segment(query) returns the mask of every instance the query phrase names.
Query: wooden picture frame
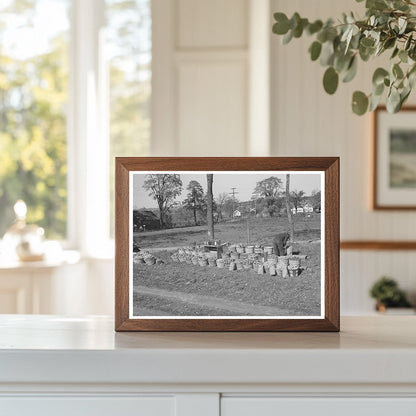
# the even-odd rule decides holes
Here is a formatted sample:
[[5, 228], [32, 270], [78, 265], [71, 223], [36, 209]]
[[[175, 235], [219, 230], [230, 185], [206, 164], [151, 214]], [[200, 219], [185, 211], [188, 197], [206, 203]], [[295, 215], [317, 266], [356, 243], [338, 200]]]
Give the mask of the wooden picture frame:
[[[385, 106], [380, 106], [373, 113], [373, 175], [372, 179], [373, 191], [372, 206], [373, 210], [407, 211], [412, 210], [416, 210], [416, 170], [409, 172], [411, 176], [411, 187], [406, 186], [406, 173], [407, 165], [413, 165], [412, 161], [407, 161], [410, 153], [404, 150], [400, 152], [393, 150], [392, 140], [396, 140], [400, 139], [399, 135], [401, 131], [405, 134], [412, 134], [413, 137], [403, 137], [403, 140], [407, 139], [412, 141], [412, 149], [416, 159], [416, 124], [414, 121], [416, 114], [416, 106], [408, 106], [401, 109], [400, 113], [392, 114], [388, 113]], [[406, 159], [400, 162], [400, 154], [403, 154]]]
[[[211, 157], [196, 158], [166, 157], [118, 157], [116, 161], [115, 214], [115, 331], [339, 331], [339, 289], [339, 157], [245, 157], [241, 158]], [[188, 175], [214, 172], [214, 185], [225, 183], [224, 174], [233, 174], [240, 181], [252, 180], [271, 174], [281, 177], [290, 174], [293, 180], [305, 180], [311, 174], [309, 181], [316, 180], [315, 175], [319, 175], [322, 186], [322, 215], [319, 210], [320, 235], [319, 239], [320, 267], [320, 316], [269, 316], [262, 318], [247, 316], [195, 316], [184, 318], [179, 315], [164, 317], [153, 316], [153, 312], [148, 316], [134, 316], [133, 295], [133, 256], [133, 239], [134, 235], [133, 212], [133, 200], [138, 195], [142, 198], [144, 185], [133, 190], [133, 182], [145, 180], [141, 176], [154, 174], [157, 178], [171, 171], [173, 176], [180, 172]], [[200, 270], [195, 266], [184, 264], [185, 270]], [[145, 241], [145, 234], [141, 235], [139, 241]], [[286, 278], [286, 284], [291, 284], [290, 278]], [[304, 221], [308, 220], [308, 214], [304, 214]], [[312, 213], [310, 219], [319, 214]], [[138, 248], [140, 256], [144, 251]], [[302, 279], [302, 275], [292, 279]], [[304, 279], [309, 275], [305, 272]]]

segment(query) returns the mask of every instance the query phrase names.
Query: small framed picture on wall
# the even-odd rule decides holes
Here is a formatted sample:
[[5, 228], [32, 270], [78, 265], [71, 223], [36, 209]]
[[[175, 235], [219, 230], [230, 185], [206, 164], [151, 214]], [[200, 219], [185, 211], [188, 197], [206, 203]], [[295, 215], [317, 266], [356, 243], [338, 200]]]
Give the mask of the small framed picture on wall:
[[388, 113], [385, 107], [380, 107], [374, 112], [373, 167], [373, 210], [416, 210], [416, 107], [405, 107], [399, 113], [393, 114]]
[[120, 331], [339, 331], [339, 161], [338, 157], [306, 158], [133, 158], [116, 158], [116, 211], [115, 330]]

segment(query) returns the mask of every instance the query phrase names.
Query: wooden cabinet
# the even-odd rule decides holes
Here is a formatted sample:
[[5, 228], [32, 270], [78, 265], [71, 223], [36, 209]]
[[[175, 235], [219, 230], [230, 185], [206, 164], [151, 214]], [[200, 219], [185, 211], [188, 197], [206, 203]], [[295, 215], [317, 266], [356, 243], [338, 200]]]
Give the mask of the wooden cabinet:
[[295, 416], [299, 415], [318, 416], [348, 416], [355, 415], [378, 416], [390, 416], [394, 414], [402, 416], [414, 416], [416, 412], [416, 398], [331, 398], [327, 397], [313, 398], [298, 398], [250, 397], [230, 398], [224, 397], [221, 402], [221, 416], [271, 416], [286, 415]]
[[416, 416], [416, 316], [346, 317], [341, 319], [341, 333], [197, 333], [115, 333], [113, 320], [105, 317], [88, 317], [68, 318], [42, 315], [22, 316], [0, 315], [0, 415], [17, 416], [81, 415], [96, 416], [136, 415], [142, 416], [299, 416], [339, 416], [362, 415], [371, 416]]
[[49, 396], [39, 397], [32, 397], [0, 398], [0, 407], [2, 414], [9, 416], [47, 416], [51, 415], [68, 416], [115, 416], [119, 415], [128, 416], [175, 416], [174, 398], [161, 396], [157, 397], [106, 397], [89, 395], [89, 397], [78, 397], [74, 396], [64, 397]]

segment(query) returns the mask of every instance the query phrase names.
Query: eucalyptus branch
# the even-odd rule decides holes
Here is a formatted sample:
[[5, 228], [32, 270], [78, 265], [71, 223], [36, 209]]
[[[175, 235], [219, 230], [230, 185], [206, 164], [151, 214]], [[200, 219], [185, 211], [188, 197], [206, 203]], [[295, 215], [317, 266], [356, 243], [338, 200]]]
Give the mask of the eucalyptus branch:
[[[324, 90], [329, 94], [334, 94], [338, 87], [339, 81], [349, 82], [356, 76], [358, 59], [366, 62], [384, 53], [391, 51], [390, 60], [391, 64], [388, 68], [378, 67], [373, 75], [372, 86], [372, 91], [369, 95], [357, 90], [353, 95], [352, 108], [355, 113], [361, 115], [376, 108], [387, 91], [386, 102], [389, 112], [398, 112], [414, 87], [416, 74], [416, 2], [409, 0], [365, 0], [366, 16], [362, 19], [356, 19], [352, 13], [343, 15], [343, 19], [335, 25], [331, 18], [325, 22], [319, 20], [312, 22], [296, 13], [290, 19], [283, 13], [274, 13], [276, 22], [273, 26], [273, 32], [283, 36], [283, 44], [289, 43], [293, 38], [298, 38], [305, 34], [311, 35], [315, 38], [309, 49], [310, 56], [313, 61], [319, 60], [320, 64], [326, 68], [323, 79]], [[360, 3], [364, 0], [355, 0]]]

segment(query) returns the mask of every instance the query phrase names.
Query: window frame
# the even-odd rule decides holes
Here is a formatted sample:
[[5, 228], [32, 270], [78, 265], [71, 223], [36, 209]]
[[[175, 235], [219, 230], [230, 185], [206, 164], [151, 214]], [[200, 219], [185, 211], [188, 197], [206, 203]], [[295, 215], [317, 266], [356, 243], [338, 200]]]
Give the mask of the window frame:
[[114, 259], [114, 239], [110, 235], [110, 140], [109, 127], [110, 123], [109, 110], [109, 66], [106, 54], [106, 0], [69, 0], [69, 54], [68, 107], [66, 115], [67, 150], [67, 217], [66, 238], [59, 240], [63, 248], [79, 251], [84, 258], [107, 259]]
[[67, 122], [68, 206], [67, 239], [65, 246], [79, 250], [84, 257], [105, 258], [113, 257], [114, 243], [109, 234], [109, 161], [108, 74], [105, 56], [105, 0], [72, 0], [71, 11], [69, 102], [69, 108]]

